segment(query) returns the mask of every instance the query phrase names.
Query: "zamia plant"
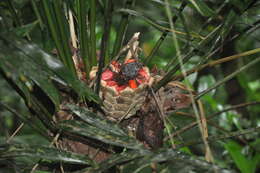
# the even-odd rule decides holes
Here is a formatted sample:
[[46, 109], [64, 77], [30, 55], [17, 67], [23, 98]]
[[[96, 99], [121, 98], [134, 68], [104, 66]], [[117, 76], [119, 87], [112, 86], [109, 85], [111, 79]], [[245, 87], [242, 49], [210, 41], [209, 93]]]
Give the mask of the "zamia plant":
[[[7, 104], [1, 101], [0, 107], [9, 111], [41, 136], [49, 141], [49, 145], [36, 145], [29, 142], [25, 143], [14, 142], [11, 138], [0, 144], [0, 165], [13, 168], [14, 172], [152, 172], [233, 172], [217, 162], [209, 142], [221, 139], [259, 131], [259, 127], [231, 133], [226, 136], [214, 137], [209, 136], [207, 121], [220, 113], [207, 116], [201, 98], [247, 69], [260, 61], [258, 57], [253, 59], [201, 92], [196, 92], [191, 84], [189, 76], [209, 67], [213, 67], [222, 63], [258, 53], [258, 48], [235, 55], [214, 60], [210, 59], [227, 45], [252, 32], [259, 26], [259, 21], [254, 21], [234, 34], [234, 29], [237, 21], [256, 7], [258, 1], [225, 1], [220, 3], [216, 1], [186, 0], [178, 2], [151, 0], [144, 2], [140, 2], [133, 0], [117, 1], [107, 0], [102, 1], [88, 0], [47, 0], [15, 1], [7, 0], [0, 3], [1, 10], [0, 57], [0, 72], [2, 77], [24, 101], [29, 113], [25, 115], [18, 112]], [[142, 47], [142, 39], [148, 33], [142, 31], [140, 25], [149, 28], [149, 32], [156, 32], [158, 39], [151, 48]], [[189, 115], [196, 120], [179, 130], [171, 118], [177, 114]], [[200, 138], [192, 142], [181, 136], [182, 132], [191, 128], [197, 125]], [[189, 18], [193, 12], [200, 18], [201, 26], [195, 31], [189, 28]], [[164, 57], [157, 58], [164, 48], [164, 42], [172, 50], [171, 59], [165, 58], [163, 67], [159, 62]], [[188, 147], [197, 144], [202, 144], [204, 158], [193, 154]], [[194, 58], [196, 54], [199, 58], [193, 68], [186, 68]], [[148, 7], [155, 10], [153, 15], [149, 15]], [[184, 108], [192, 113], [179, 112]], [[253, 164], [252, 173], [258, 164]], [[247, 170], [237, 166], [241, 171]], [[253, 102], [245, 106], [259, 103]], [[136, 32], [135, 26], [141, 31]], [[24, 10], [31, 11], [29, 15]]]

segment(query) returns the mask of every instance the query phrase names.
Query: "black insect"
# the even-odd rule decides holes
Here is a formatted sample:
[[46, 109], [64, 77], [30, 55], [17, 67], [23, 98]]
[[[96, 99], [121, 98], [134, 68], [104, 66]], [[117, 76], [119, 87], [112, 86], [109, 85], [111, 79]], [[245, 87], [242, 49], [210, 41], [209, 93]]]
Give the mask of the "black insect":
[[122, 65], [120, 70], [118, 74], [116, 75], [115, 76], [115, 80], [119, 85], [123, 85], [128, 83], [129, 80], [135, 79], [138, 75], [139, 70], [141, 69], [143, 65], [141, 65], [143, 64], [136, 61], [133, 62], [129, 62]]

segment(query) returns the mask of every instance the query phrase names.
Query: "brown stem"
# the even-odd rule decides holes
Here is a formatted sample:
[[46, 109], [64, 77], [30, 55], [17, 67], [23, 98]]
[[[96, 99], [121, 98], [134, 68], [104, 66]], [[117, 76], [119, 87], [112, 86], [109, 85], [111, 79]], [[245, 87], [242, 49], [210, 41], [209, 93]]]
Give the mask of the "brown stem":
[[[230, 56], [216, 60], [200, 66], [199, 67], [195, 67], [192, 69], [187, 71], [186, 74], [187, 76], [195, 72], [201, 71], [202, 70], [207, 67], [211, 67], [225, 62], [231, 61], [237, 59], [241, 57], [247, 56], [258, 53], [259, 51], [260, 53], [260, 48], [256, 48], [258, 49], [255, 49], [248, 51], [238, 54]], [[182, 80], [184, 78], [183, 74], [180, 74], [175, 76], [174, 75], [173, 80]]]
[[[239, 108], [245, 107], [253, 105], [260, 104], [260, 101], [253, 101], [255, 102], [240, 103], [242, 104], [235, 105], [221, 111], [214, 113], [209, 116], [208, 115], [207, 121], [209, 121], [210, 120], [216, 116], [228, 111], [233, 110]], [[168, 140], [171, 137], [173, 137], [182, 133], [196, 126], [199, 123], [196, 121], [194, 122], [193, 122], [185, 126], [181, 129], [177, 131], [169, 136], [165, 137], [164, 141]], [[195, 116], [194, 115], [182, 112], [175, 112], [178, 114], [184, 115], [190, 117], [195, 118]], [[209, 124], [211, 124], [210, 122]]]
[[[232, 132], [228, 135], [212, 136], [208, 137], [208, 142], [216, 142], [214, 141], [225, 139], [239, 136], [255, 132], [259, 132], [260, 130], [260, 126], [258, 127], [252, 128], [244, 130], [236, 131], [237, 132]], [[199, 144], [203, 142], [200, 138], [199, 140], [189, 142], [186, 144], [181, 144], [177, 145], [177, 149], [185, 146], [189, 146]]]

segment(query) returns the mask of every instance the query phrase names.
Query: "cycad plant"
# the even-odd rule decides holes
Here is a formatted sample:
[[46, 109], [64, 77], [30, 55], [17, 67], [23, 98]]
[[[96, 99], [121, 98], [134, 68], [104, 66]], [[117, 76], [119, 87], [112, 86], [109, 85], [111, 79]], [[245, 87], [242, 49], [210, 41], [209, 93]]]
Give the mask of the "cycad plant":
[[0, 107], [1, 115], [0, 172], [158, 172], [235, 172], [252, 173], [257, 171], [260, 162], [259, 143], [259, 104], [260, 96], [258, 92], [260, 88], [258, 66], [260, 61], [259, 54], [259, 2], [255, 0], [206, 1], [198, 0], [169, 1], [153, 0], [143, 1], [127, 0], [121, 1], [99, 0], [5, 0], [0, 2], [0, 55], [1, 93]]

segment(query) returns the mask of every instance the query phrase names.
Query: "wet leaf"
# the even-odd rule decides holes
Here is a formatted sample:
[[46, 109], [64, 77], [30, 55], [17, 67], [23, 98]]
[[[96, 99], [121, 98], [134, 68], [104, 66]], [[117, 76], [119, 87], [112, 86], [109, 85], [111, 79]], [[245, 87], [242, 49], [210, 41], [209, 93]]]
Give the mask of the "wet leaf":
[[0, 158], [3, 159], [10, 158], [23, 157], [30, 158], [34, 159], [34, 158], [46, 160], [46, 161], [59, 162], [74, 164], [87, 165], [94, 165], [94, 162], [91, 160], [86, 156], [66, 151], [64, 151], [51, 147], [35, 145], [31, 145], [13, 144], [0, 144]]
[[114, 166], [129, 162], [136, 159], [140, 158], [144, 156], [153, 153], [147, 150], [137, 151], [139, 150], [134, 150], [132, 151], [127, 151], [119, 154], [115, 154], [108, 159], [99, 164], [96, 168], [91, 168], [87, 169], [88, 171], [92, 173], [93, 172], [101, 172], [106, 170]]
[[102, 162], [100, 165], [95, 168], [86, 169], [90, 172], [101, 172], [116, 165], [124, 163], [128, 163], [121, 166], [122, 172], [129, 172], [130, 169], [132, 173], [133, 172], [137, 172], [141, 171], [145, 168], [150, 166], [155, 163], [161, 163], [162, 168], [166, 168], [170, 169], [170, 172], [174, 171], [188, 173], [189, 171], [202, 172], [213, 172], [216, 170], [221, 173], [229, 173], [234, 171], [222, 169], [218, 167], [208, 163], [206, 161], [200, 160], [181, 152], [177, 151], [173, 149], [163, 149], [156, 152], [146, 151], [127, 151], [113, 156], [107, 160]]
[[131, 149], [143, 149], [143, 146], [136, 140], [134, 138], [127, 135], [120, 135], [116, 132], [111, 131], [111, 128], [105, 129], [101, 129], [99, 128], [86, 123], [73, 120], [68, 120], [70, 121], [63, 121], [58, 124], [58, 127], [62, 130], [66, 132], [86, 137], [88, 138], [97, 140], [103, 142], [107, 144], [118, 146]]
[[103, 118], [95, 113], [92, 112], [85, 108], [77, 106], [78, 105], [67, 105], [70, 110], [76, 115], [78, 116], [84, 121], [88, 123], [93, 126], [97, 127], [97, 128], [105, 130], [115, 134], [125, 136], [126, 134], [118, 125], [114, 123]]
[[224, 144], [224, 146], [231, 156], [234, 161], [236, 165], [242, 173], [254, 173], [256, 169], [257, 164], [257, 160], [251, 161], [253, 160], [249, 160], [240, 152], [242, 151], [242, 147], [236, 143], [232, 141], [227, 142], [229, 143]]
[[133, 165], [134, 165], [135, 169], [132, 166], [132, 172], [136, 172], [140, 171], [146, 167], [150, 167], [152, 165], [150, 164], [159, 163], [163, 164], [163, 168], [170, 168], [171, 172], [178, 172], [187, 173], [191, 171], [200, 172], [212, 172], [212, 173], [216, 170], [221, 173], [228, 173], [233, 171], [231, 171], [222, 169], [207, 162], [199, 159], [194, 158], [181, 152], [177, 151], [173, 149], [164, 149], [153, 153], [147, 154], [143, 157], [135, 160], [126, 165], [124, 171], [125, 172], [128, 166]]
[[[39, 87], [45, 91], [45, 92], [51, 99], [56, 106], [59, 105], [60, 100], [58, 91], [51, 80], [58, 80], [62, 81], [68, 87], [72, 88], [81, 98], [85, 98], [91, 101], [100, 102], [99, 97], [85, 84], [74, 77], [71, 73], [60, 61], [44, 51], [39, 47], [35, 44], [27, 42], [16, 37], [10, 33], [2, 33], [1, 35], [2, 45], [0, 41], [0, 45], [2, 50], [3, 50], [0, 55], [2, 58], [3, 63], [0, 64], [0, 67], [2, 67], [6, 73], [10, 74], [15, 81], [19, 84], [19, 75], [23, 75], [27, 78], [34, 81]], [[27, 83], [27, 80], [23, 81]]]
[[[2, 50], [0, 54], [1, 61], [0, 68], [16, 83], [21, 86], [22, 85], [26, 86], [31, 93], [34, 88], [34, 84], [38, 85], [48, 96], [57, 107], [60, 102], [60, 98], [59, 93], [55, 86], [54, 86], [52, 82], [50, 77], [54, 75], [49, 69], [45, 68], [46, 66], [39, 61], [36, 63], [32, 57], [39, 59], [39, 55], [32, 51], [36, 49], [35, 46], [19, 41], [21, 40], [16, 40], [11, 37], [3, 36], [1, 33], [1, 38], [2, 42], [0, 42], [0, 46]], [[26, 54], [26, 52], [30, 52], [30, 55]]]

